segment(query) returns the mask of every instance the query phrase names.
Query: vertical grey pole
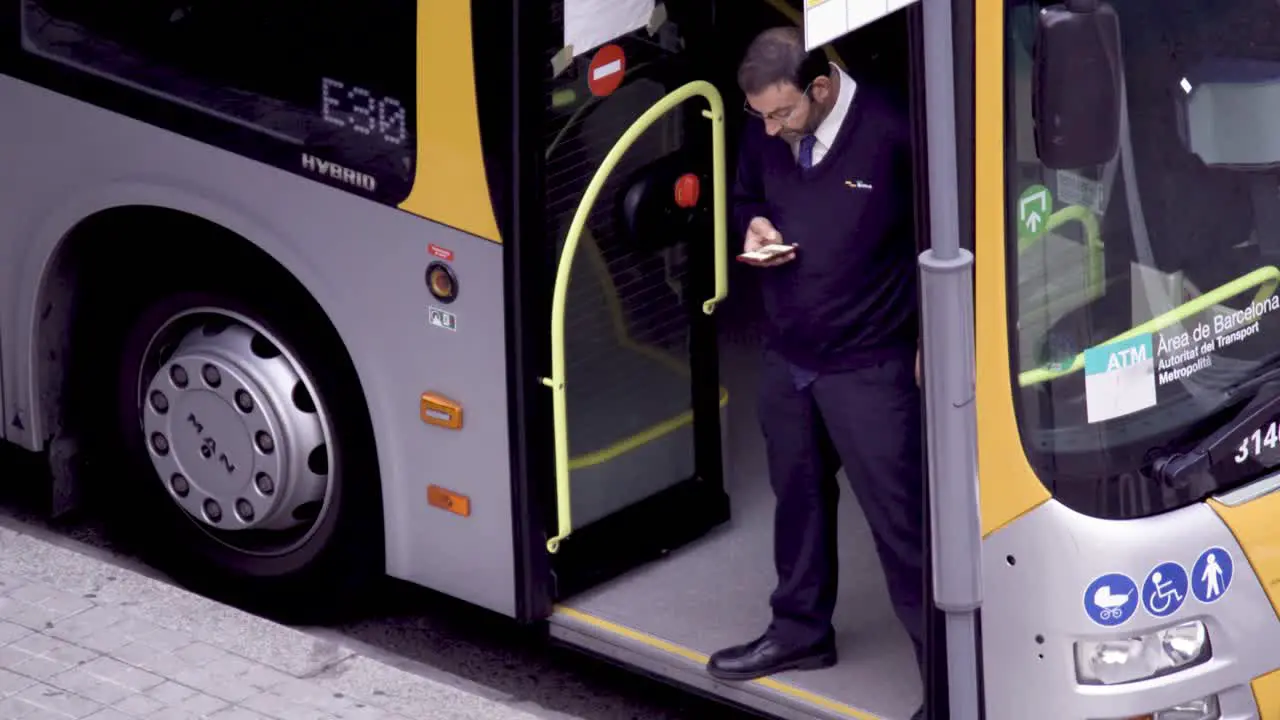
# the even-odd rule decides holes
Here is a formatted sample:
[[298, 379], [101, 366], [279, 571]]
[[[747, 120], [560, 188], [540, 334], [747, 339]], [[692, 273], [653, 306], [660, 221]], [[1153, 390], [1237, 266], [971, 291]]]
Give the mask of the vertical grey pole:
[[946, 614], [950, 716], [953, 720], [978, 720], [982, 712], [978, 668], [982, 658], [976, 635], [977, 612], [982, 602], [981, 532], [976, 460], [975, 368], [972, 253], [959, 247], [957, 186], [972, 179], [957, 176], [953, 39], [950, 0], [922, 0], [925, 65], [931, 248], [920, 255], [925, 382], [933, 578], [936, 605]]

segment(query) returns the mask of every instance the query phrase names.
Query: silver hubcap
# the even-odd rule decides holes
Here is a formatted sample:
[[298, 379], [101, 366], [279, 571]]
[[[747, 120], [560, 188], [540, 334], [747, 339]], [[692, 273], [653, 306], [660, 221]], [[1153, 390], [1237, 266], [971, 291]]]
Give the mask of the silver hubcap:
[[[204, 311], [175, 318], [159, 331], [150, 344], [144, 366], [152, 374], [139, 399], [143, 429], [153, 465], [169, 496], [196, 522], [237, 547], [254, 537], [251, 550], [266, 550], [265, 544], [277, 545], [289, 535], [296, 544], [327, 508], [332, 479], [333, 432], [300, 363], [274, 338], [250, 320], [222, 311]], [[265, 535], [247, 531], [274, 531]]]

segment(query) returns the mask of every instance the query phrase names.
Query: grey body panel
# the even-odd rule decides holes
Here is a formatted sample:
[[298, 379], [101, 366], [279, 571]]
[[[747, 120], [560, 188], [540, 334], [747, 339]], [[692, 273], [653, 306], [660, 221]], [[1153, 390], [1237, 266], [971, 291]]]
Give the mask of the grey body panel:
[[[1280, 623], [1266, 594], [1229, 529], [1210, 508], [1201, 503], [1162, 515], [1133, 521], [1102, 520], [1081, 515], [1051, 500], [986, 538], [984, 545], [984, 597], [982, 628], [988, 720], [1016, 720], [1043, 715], [1044, 708], [1054, 708], [1053, 718], [1103, 718], [1136, 715], [1211, 694], [1225, 692], [1233, 713], [1223, 717], [1252, 718], [1250, 680], [1280, 666]], [[1095, 578], [1114, 571], [1127, 574], [1139, 587], [1156, 564], [1176, 560], [1189, 571], [1201, 551], [1216, 546], [1228, 550], [1235, 564], [1228, 592], [1208, 606], [1189, 596], [1181, 608], [1166, 619], [1155, 619], [1139, 607], [1134, 616], [1115, 629], [1095, 625], [1085, 613], [1084, 591]], [[1108, 687], [1077, 685], [1073, 645], [1074, 641], [1131, 637], [1197, 618], [1207, 625], [1213, 656], [1208, 662], [1161, 678]]]
[[[174, 208], [222, 225], [259, 246], [292, 273], [313, 295], [346, 342], [368, 401], [378, 447], [386, 525], [387, 573], [509, 615], [515, 611], [503, 295], [503, 250], [500, 245], [451, 229], [16, 80], [0, 77], [0, 140], [0, 289], [0, 336], [4, 336], [3, 375], [5, 423], [23, 417], [22, 429], [7, 428], [12, 442], [39, 450], [50, 431], [43, 422], [37, 342], [42, 283], [62, 237], [86, 216], [113, 206], [136, 204]], [[430, 242], [453, 251], [460, 295], [447, 309], [458, 317], [456, 333], [428, 325], [428, 307], [434, 303], [424, 280]], [[425, 425], [419, 418], [419, 395], [434, 390], [463, 403], [466, 423], [460, 432]], [[431, 507], [426, 503], [426, 487], [433, 482], [471, 497], [472, 515], [466, 519]]]

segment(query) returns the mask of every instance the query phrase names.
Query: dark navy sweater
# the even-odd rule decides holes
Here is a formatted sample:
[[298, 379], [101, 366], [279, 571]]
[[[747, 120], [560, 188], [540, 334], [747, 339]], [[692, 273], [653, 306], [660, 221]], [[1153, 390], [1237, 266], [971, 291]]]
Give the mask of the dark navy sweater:
[[822, 373], [849, 370], [915, 351], [917, 340], [916, 250], [914, 245], [909, 126], [905, 116], [873, 89], [861, 86], [823, 161], [810, 168], [801, 168], [786, 141], [766, 135], [762, 121], [750, 120], [742, 142], [731, 204], [739, 238], [743, 238], [752, 217], [763, 216], [771, 221], [788, 244], [798, 244], [794, 260], [777, 267], [758, 269], [767, 319], [767, 345], [796, 367]]

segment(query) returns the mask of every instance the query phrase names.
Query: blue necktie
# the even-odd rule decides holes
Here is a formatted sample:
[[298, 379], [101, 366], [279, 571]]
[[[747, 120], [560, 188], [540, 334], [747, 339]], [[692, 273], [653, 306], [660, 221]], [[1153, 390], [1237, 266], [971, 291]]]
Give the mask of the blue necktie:
[[810, 134], [802, 137], [800, 141], [798, 155], [798, 162], [803, 169], [810, 169], [813, 165], [813, 151], [816, 140], [816, 136]]
[[[813, 164], [813, 151], [816, 141], [816, 137], [810, 134], [802, 137], [799, 144], [798, 153], [798, 162], [802, 169], [810, 169]], [[804, 390], [817, 379], [818, 373], [791, 365], [791, 374], [796, 390]]]

